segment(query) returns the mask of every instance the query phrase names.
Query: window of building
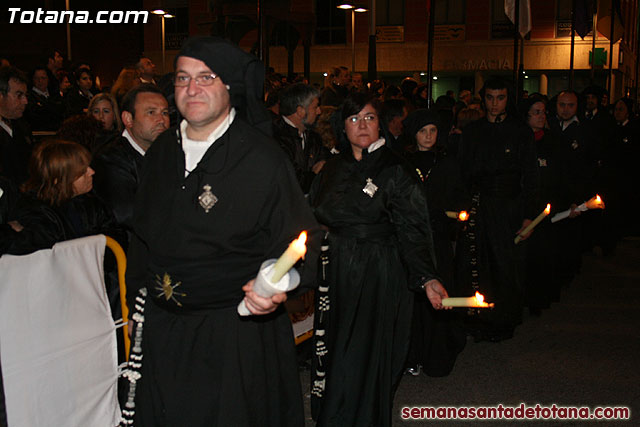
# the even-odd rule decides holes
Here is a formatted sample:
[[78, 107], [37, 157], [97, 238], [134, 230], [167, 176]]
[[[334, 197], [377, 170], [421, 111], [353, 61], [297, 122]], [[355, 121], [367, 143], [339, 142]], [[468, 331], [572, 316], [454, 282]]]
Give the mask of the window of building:
[[460, 24], [464, 24], [465, 20], [466, 0], [436, 0], [434, 5], [435, 9], [435, 25]]
[[376, 0], [376, 26], [404, 26], [404, 20], [405, 0]]
[[513, 38], [515, 29], [513, 24], [505, 14], [504, 11], [504, 0], [491, 0], [491, 15], [492, 19], [491, 24], [491, 39], [506, 39]]
[[316, 1], [316, 11], [317, 25], [315, 33], [315, 44], [346, 44], [346, 23], [347, 17], [351, 12], [336, 8], [344, 1], [334, 0], [327, 0], [323, 1]]

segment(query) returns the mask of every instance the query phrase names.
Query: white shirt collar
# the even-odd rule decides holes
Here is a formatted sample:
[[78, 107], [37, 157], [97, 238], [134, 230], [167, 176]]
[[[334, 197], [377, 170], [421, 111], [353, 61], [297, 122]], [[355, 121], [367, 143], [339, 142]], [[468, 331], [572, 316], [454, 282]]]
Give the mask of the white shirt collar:
[[560, 120], [562, 130], [564, 131], [568, 126], [575, 122], [578, 123], [579, 123], [579, 121], [578, 117], [574, 115], [570, 120], [564, 120], [566, 121]]
[[[211, 132], [205, 141], [196, 141], [204, 144], [206, 142], [210, 145], [223, 135], [228, 129], [235, 118], [236, 112], [234, 108], [231, 108], [230, 113], [229, 111], [228, 119], [223, 121], [218, 127]], [[183, 139], [189, 139], [187, 135], [187, 129], [188, 123], [186, 119], [183, 119], [180, 124], [180, 129]]]
[[187, 130], [188, 122], [184, 118], [180, 124], [180, 130], [182, 137], [182, 148], [185, 155], [185, 177], [192, 171], [195, 169], [202, 158], [211, 145], [217, 140], [227, 131], [234, 120], [237, 112], [232, 108], [229, 113], [228, 117], [215, 129], [211, 132], [205, 141], [198, 141], [190, 139], [187, 135]]
[[134, 149], [135, 150], [143, 156], [144, 156], [146, 152], [137, 144], [126, 128], [121, 135], [126, 138], [130, 144]]
[[291, 120], [284, 116], [282, 116], [284, 122], [286, 123], [297, 130], [299, 136], [303, 138], [304, 132], [301, 132], [298, 128]]
[[378, 140], [369, 145], [367, 149], [368, 153], [371, 153], [375, 151], [381, 147], [385, 145], [385, 139], [383, 138], [379, 138]]
[[32, 89], [35, 93], [48, 98], [49, 96], [48, 90], [46, 91], [41, 91], [41, 90], [34, 86]]
[[0, 127], [2, 127], [12, 138], [13, 136], [13, 132], [11, 127], [5, 122], [0, 117]]

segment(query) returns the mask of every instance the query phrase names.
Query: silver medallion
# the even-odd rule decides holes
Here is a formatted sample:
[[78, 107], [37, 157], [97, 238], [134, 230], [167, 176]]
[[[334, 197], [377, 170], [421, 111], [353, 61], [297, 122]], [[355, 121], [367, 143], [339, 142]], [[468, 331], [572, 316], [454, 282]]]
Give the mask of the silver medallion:
[[375, 193], [378, 189], [378, 187], [373, 183], [371, 178], [367, 178], [367, 183], [363, 189], [362, 191], [370, 197], [373, 198]]
[[218, 198], [211, 192], [211, 186], [206, 183], [203, 187], [203, 192], [198, 198], [199, 202], [201, 206], [205, 211], [207, 214], [211, 208], [218, 202]]

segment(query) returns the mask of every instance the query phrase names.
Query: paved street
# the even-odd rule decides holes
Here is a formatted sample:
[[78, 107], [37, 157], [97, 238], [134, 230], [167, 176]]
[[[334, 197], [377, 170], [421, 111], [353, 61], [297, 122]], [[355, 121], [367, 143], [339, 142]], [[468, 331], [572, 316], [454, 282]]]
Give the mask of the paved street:
[[[500, 343], [475, 343], [470, 338], [449, 377], [439, 378], [404, 376], [394, 402], [394, 426], [409, 426], [426, 425], [427, 421], [404, 421], [399, 417], [402, 406], [495, 406], [499, 404], [517, 406], [522, 402], [528, 405], [589, 406], [630, 406], [632, 420], [624, 422], [619, 420], [597, 423], [602, 426], [640, 425], [640, 414], [634, 412], [640, 411], [640, 329], [640, 311], [637, 306], [640, 302], [640, 239], [623, 240], [614, 257], [606, 258], [592, 254], [585, 254], [582, 273], [562, 295], [560, 302], [554, 304], [539, 317], [525, 317], [514, 338]], [[474, 425], [491, 426], [512, 425], [519, 422], [463, 421], [436, 421], [451, 426], [460, 425], [469, 426]], [[564, 426], [594, 424], [581, 421], [528, 421], [525, 425]], [[308, 371], [302, 376], [308, 412]]]

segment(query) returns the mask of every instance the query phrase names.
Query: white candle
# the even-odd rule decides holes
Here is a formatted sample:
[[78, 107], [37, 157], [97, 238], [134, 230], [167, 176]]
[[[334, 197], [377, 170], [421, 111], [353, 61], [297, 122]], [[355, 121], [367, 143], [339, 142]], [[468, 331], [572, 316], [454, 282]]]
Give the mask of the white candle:
[[[576, 211], [584, 212], [590, 209], [604, 209], [605, 207], [604, 201], [603, 201], [598, 194], [588, 201], [585, 202], [575, 208]], [[563, 211], [556, 214], [552, 217], [551, 222], [554, 223], [569, 217], [571, 212], [571, 208], [567, 210]]]
[[448, 307], [461, 307], [484, 308], [493, 308], [495, 304], [484, 302], [484, 296], [476, 291], [476, 295], [471, 297], [454, 297], [446, 298], [442, 299], [442, 305]]
[[288, 248], [276, 262], [273, 268], [270, 280], [274, 283], [278, 282], [306, 252], [306, 247], [305, 245], [307, 236], [304, 230], [300, 235], [298, 239], [292, 241]]
[[533, 230], [547, 215], [549, 215], [551, 209], [551, 205], [547, 203], [547, 207], [523, 230], [518, 234], [514, 240], [515, 244], [519, 243], [523, 237]]

